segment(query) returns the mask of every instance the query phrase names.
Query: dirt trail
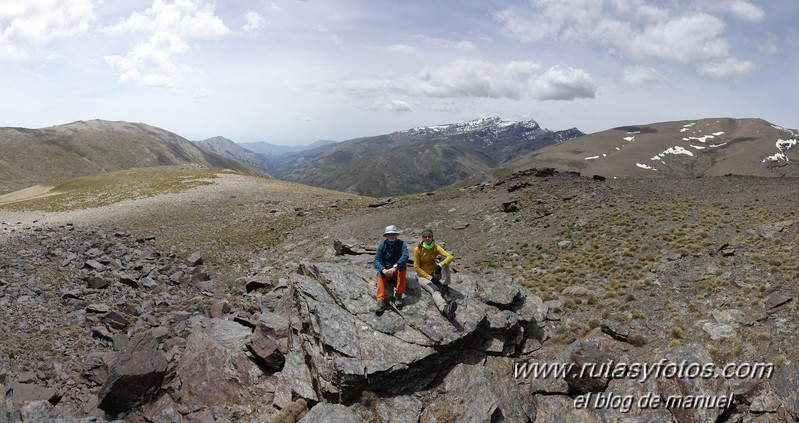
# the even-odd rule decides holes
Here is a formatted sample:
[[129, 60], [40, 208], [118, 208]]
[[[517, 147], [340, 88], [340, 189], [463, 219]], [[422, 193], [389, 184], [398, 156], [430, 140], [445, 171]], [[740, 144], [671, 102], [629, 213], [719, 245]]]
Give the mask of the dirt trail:
[[52, 186], [47, 186], [38, 185], [23, 189], [6, 194], [0, 196], [0, 205], [13, 203], [57, 194], [51, 192], [53, 188]]
[[[139, 214], [146, 210], [163, 206], [190, 208], [207, 201], [211, 198], [227, 197], [240, 199], [234, 201], [258, 201], [263, 202], [269, 199], [277, 199], [286, 206], [305, 206], [316, 203], [331, 192], [319, 188], [305, 187], [292, 183], [276, 180], [268, 180], [238, 174], [220, 173], [216, 178], [209, 180], [210, 184], [194, 187], [183, 192], [158, 194], [154, 196], [127, 199], [108, 205], [60, 212], [32, 211], [11, 211], [0, 208], [0, 241], [6, 236], [21, 230], [52, 225], [60, 225], [68, 223], [90, 225], [110, 221], [117, 221], [131, 215]], [[61, 194], [53, 191], [51, 186], [35, 186], [0, 196], [0, 206], [32, 199]], [[336, 194], [343, 197], [347, 194]]]

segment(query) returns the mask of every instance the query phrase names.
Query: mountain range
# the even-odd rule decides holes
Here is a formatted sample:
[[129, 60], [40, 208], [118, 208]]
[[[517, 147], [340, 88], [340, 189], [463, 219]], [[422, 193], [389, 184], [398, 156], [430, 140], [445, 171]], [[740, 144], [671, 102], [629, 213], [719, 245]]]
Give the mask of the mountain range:
[[577, 128], [555, 132], [542, 128], [533, 120], [517, 122], [493, 117], [459, 123], [414, 128], [385, 135], [359, 138], [300, 152], [278, 164], [271, 173], [278, 178], [319, 187], [377, 197], [431, 191], [466, 179], [488, 174], [490, 170], [524, 154], [583, 135]]
[[42, 183], [133, 168], [169, 165], [186, 165], [229, 169], [248, 174], [263, 174], [260, 170], [219, 154], [210, 152], [171, 132], [141, 123], [119, 122], [99, 120], [88, 120], [39, 129], [15, 128], [0, 128], [0, 192], [14, 190]]
[[[306, 146], [276, 146], [266, 143], [239, 144], [220, 136], [193, 143], [171, 132], [141, 123], [90, 120], [39, 129], [0, 128], [0, 193], [47, 182], [132, 168], [166, 165], [183, 165], [224, 168], [250, 174], [268, 174], [280, 179], [354, 194], [381, 197], [433, 191], [446, 186], [484, 182], [531, 168], [546, 168], [609, 177], [693, 177], [726, 175], [777, 176], [799, 176], [797, 141], [799, 131], [781, 127], [760, 119], [713, 118], [624, 126], [587, 135], [575, 128], [559, 131], [544, 129], [534, 120], [516, 122], [494, 117], [458, 123], [420, 127], [388, 134], [354, 139], [341, 142], [322, 141]], [[245, 146], [260, 146], [262, 153], [249, 150]]]

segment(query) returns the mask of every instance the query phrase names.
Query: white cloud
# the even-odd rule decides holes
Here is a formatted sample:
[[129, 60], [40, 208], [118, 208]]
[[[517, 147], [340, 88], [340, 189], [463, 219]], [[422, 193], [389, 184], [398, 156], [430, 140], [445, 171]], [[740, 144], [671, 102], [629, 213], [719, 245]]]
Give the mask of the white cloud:
[[669, 14], [668, 10], [657, 6], [650, 5], [641, 0], [610, 0], [609, 2], [617, 13], [632, 19], [654, 22], [660, 21], [668, 18]]
[[395, 112], [410, 112], [411, 108], [407, 102], [396, 100], [388, 102], [378, 101], [374, 101], [370, 109], [378, 111], [385, 110]]
[[537, 78], [532, 82], [531, 86], [533, 94], [538, 100], [574, 100], [580, 98], [594, 98], [596, 89], [590, 78], [590, 75], [581, 69], [567, 68], [562, 68], [558, 66], [553, 66], [543, 75]]
[[424, 42], [428, 44], [444, 48], [456, 50], [466, 52], [475, 50], [476, 46], [472, 42], [465, 40], [457, 41], [453, 41], [448, 39], [431, 37], [422, 34], [418, 34], [413, 37], [420, 39]]
[[[152, 6], [142, 13], [134, 12], [128, 18], [108, 27], [103, 27], [102, 31], [112, 34], [131, 33], [149, 33], [148, 38], [136, 43], [133, 49], [124, 56], [114, 55], [105, 56], [106, 61], [111, 67], [121, 71], [120, 81], [175, 90], [182, 85], [185, 73], [193, 70], [187, 66], [183, 66], [176, 62], [176, 56], [190, 50], [188, 40], [221, 37], [231, 32], [221, 19], [215, 15], [212, 5], [205, 4], [199, 0], [177, 0], [170, 2], [163, 0], [153, 0]], [[202, 89], [203, 93], [213, 93], [211, 89]]]
[[730, 4], [729, 9], [733, 14], [735, 16], [741, 19], [751, 22], [761, 22], [765, 16], [765, 12], [759, 7], [748, 2], [739, 0]]
[[729, 57], [729, 46], [726, 40], [719, 37], [725, 27], [724, 22], [717, 18], [707, 14], [702, 13], [685, 16], [647, 27], [640, 34], [625, 42], [627, 52], [634, 57], [650, 58], [687, 64], [695, 64]]
[[456, 108], [455, 103], [451, 100], [447, 100], [449, 101], [444, 101], [436, 103], [430, 106], [430, 109], [437, 112], [453, 112]]
[[399, 93], [413, 96], [439, 98], [481, 98], [521, 100], [525, 94], [532, 94], [535, 98], [543, 100], [570, 100], [578, 98], [590, 98], [594, 96], [595, 88], [588, 74], [581, 69], [553, 67], [541, 75], [539, 63], [524, 61], [518, 61], [501, 64], [479, 61], [459, 60], [440, 67], [426, 67], [416, 74], [406, 74], [381, 78], [355, 78], [340, 83], [339, 88], [352, 94], [358, 95], [374, 93]]
[[[494, 19], [501, 23], [509, 34], [523, 41], [536, 42], [546, 39], [553, 39], [566, 42], [591, 44], [606, 49], [609, 53], [633, 60], [653, 59], [694, 66], [700, 74], [718, 77], [722, 75], [732, 76], [751, 68], [740, 64], [747, 62], [732, 56], [727, 38], [723, 35], [727, 24], [720, 18], [697, 9], [675, 9], [671, 11], [650, 5], [646, 0], [530, 0], [533, 10], [505, 9], [494, 14]], [[731, 6], [739, 16], [744, 15], [750, 19], [762, 19], [761, 10], [743, 1], [735, 1]], [[707, 69], [717, 67], [719, 63], [737, 63], [736, 72], [707, 72]]]
[[215, 15], [212, 5], [203, 4], [202, 0], [177, 0], [170, 2], [163, 0], [153, 0], [153, 5], [143, 13], [135, 12], [127, 19], [112, 26], [103, 28], [104, 31], [111, 33], [167, 31], [191, 38], [212, 38], [227, 35], [230, 31], [221, 19]]
[[747, 74], [756, 68], [756, 67], [751, 61], [741, 60], [731, 57], [725, 59], [717, 62], [709, 62], [698, 65], [698, 70], [700, 74], [722, 79], [725, 78]]
[[245, 32], [253, 32], [263, 26], [266, 20], [256, 12], [251, 11], [247, 11], [245, 18], [246, 23], [243, 28]]
[[560, 27], [560, 23], [551, 16], [547, 16], [537, 20], [532, 16], [514, 9], [505, 9], [494, 14], [494, 18], [503, 24], [505, 29], [514, 37], [527, 42], [536, 42], [548, 37], [555, 37]]
[[45, 48], [48, 42], [75, 36], [88, 30], [90, 26], [96, 19], [93, 13], [93, 5], [91, 0], [36, 0], [16, 1], [2, 0], [0, 4], [0, 57], [23, 59], [40, 50]]
[[389, 51], [403, 53], [415, 53], [416, 51], [417, 50], [413, 47], [405, 44], [392, 44], [387, 47]]
[[125, 56], [105, 56], [106, 62], [112, 67], [121, 71], [120, 82], [133, 82], [141, 85], [173, 89], [178, 87], [181, 77], [181, 68], [172, 60], [173, 56], [188, 50], [188, 45], [180, 36], [168, 32], [158, 31], [147, 40], [138, 44]]
[[628, 67], [622, 72], [621, 80], [625, 85], [633, 87], [638, 87], [666, 82], [666, 78], [656, 70], [654, 68], [639, 65]]
[[476, 49], [476, 47], [472, 42], [466, 41], [460, 41], [456, 43], [455, 44], [455, 48], [456, 50], [465, 52], [472, 51]]
[[539, 64], [532, 62], [511, 62], [503, 65], [486, 62], [461, 60], [438, 68], [428, 68], [406, 81], [401, 82], [406, 88], [427, 96], [444, 98], [459, 97], [505, 98], [517, 100], [521, 98], [522, 92], [526, 90], [526, 85], [536, 74], [540, 68]]

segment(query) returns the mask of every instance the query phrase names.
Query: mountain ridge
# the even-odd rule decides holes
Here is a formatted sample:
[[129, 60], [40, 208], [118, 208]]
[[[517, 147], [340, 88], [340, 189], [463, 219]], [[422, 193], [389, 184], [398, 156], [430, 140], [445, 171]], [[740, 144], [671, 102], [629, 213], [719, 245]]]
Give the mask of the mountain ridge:
[[229, 139], [221, 136], [216, 136], [207, 139], [193, 142], [209, 151], [225, 156], [260, 169], [268, 173], [273, 166], [270, 160], [262, 155], [245, 148]]
[[624, 126], [598, 132], [558, 145], [548, 147], [520, 157], [508, 164], [510, 169], [520, 169], [532, 167], [552, 167], [562, 171], [576, 171], [588, 176], [596, 174], [608, 177], [674, 176], [681, 177], [720, 176], [729, 174], [774, 177], [799, 175], [799, 149], [794, 149], [799, 131], [785, 128], [757, 118], [706, 118]]
[[79, 121], [38, 129], [9, 127], [0, 129], [0, 191], [9, 191], [48, 182], [126, 169], [167, 165], [181, 165], [223, 168], [250, 174], [263, 174], [258, 169], [201, 148], [175, 133], [145, 124], [120, 121], [97, 120]]
[[542, 128], [533, 120], [515, 122], [493, 117], [451, 124], [419, 127], [383, 135], [358, 138], [301, 152], [277, 164], [272, 174], [278, 178], [324, 188], [378, 197], [431, 191], [486, 172], [519, 155], [584, 134], [575, 128], [556, 132]]

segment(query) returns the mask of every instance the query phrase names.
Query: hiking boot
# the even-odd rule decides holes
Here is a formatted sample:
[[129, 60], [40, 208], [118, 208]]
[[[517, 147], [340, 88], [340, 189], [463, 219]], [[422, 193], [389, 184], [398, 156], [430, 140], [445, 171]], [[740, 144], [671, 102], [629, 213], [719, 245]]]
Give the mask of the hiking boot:
[[449, 300], [442, 311], [442, 315], [448, 319], [451, 323], [455, 318], [455, 314], [457, 307], [457, 303], [454, 301]]
[[445, 300], [450, 300], [450, 290], [449, 285], [446, 285], [442, 284], [439, 288], [440, 293]]
[[404, 305], [402, 294], [396, 294], [394, 298], [393, 299], [394, 306], [398, 309], [402, 309]]
[[380, 317], [384, 312], [386, 310], [390, 307], [387, 301], [383, 300], [378, 300], [377, 303], [375, 310], [375, 314]]

